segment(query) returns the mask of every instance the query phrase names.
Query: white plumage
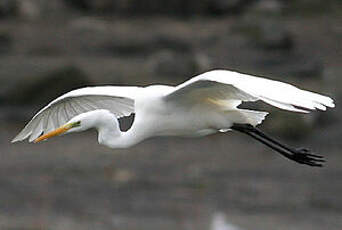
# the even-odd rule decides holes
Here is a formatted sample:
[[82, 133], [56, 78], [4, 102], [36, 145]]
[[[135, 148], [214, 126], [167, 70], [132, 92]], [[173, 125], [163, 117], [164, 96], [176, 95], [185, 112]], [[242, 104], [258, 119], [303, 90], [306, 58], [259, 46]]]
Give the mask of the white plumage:
[[[24, 140], [28, 137], [31, 142], [40, 136], [68, 123], [80, 121], [80, 127], [74, 127], [66, 132], [82, 131], [88, 128], [96, 128], [99, 132], [99, 142], [113, 148], [128, 147], [152, 136], [172, 135], [185, 136], [202, 136], [221, 131], [227, 131], [235, 124], [248, 124], [254, 126], [261, 123], [267, 114], [267, 112], [239, 109], [237, 106], [246, 101], [254, 101], [261, 100], [269, 104], [282, 109], [297, 112], [308, 112], [312, 110], [326, 110], [326, 107], [335, 107], [332, 98], [315, 93], [299, 89], [292, 85], [286, 83], [225, 70], [213, 70], [197, 76], [177, 86], [155, 85], [145, 87], [117, 86], [111, 86], [91, 87], [79, 89], [67, 93], [56, 99], [39, 111], [19, 134], [14, 138], [12, 142]], [[130, 130], [124, 133], [118, 129], [117, 118], [130, 115], [135, 112], [135, 120]], [[103, 123], [107, 124], [107, 127], [103, 127]], [[105, 133], [102, 129], [107, 129]]]
[[20, 141], [29, 137], [29, 141], [31, 142], [43, 133], [47, 133], [59, 127], [64, 124], [72, 118], [80, 114], [99, 109], [105, 109], [111, 112], [118, 118], [129, 115], [134, 112], [134, 95], [138, 95], [139, 87], [126, 87], [104, 86], [98, 87], [90, 87], [74, 90], [63, 95], [54, 100], [38, 112], [19, 134], [11, 142]]

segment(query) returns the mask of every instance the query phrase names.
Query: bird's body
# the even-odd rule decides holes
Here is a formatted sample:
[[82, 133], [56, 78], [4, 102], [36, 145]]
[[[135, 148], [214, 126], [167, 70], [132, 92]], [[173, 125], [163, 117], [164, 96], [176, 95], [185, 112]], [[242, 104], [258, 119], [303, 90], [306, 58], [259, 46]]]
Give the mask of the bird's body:
[[[29, 138], [30, 141], [38, 141], [63, 132], [82, 131], [91, 128], [97, 129], [99, 133], [98, 137], [99, 143], [112, 148], [124, 148], [129, 147], [153, 136], [178, 136], [195, 137], [204, 136], [218, 132], [224, 132], [232, 129], [247, 133], [256, 131], [250, 128], [261, 123], [268, 113], [237, 108], [243, 101], [255, 101], [260, 100], [282, 109], [297, 112], [308, 112], [315, 109], [324, 110], [328, 107], [335, 107], [332, 98], [307, 91], [301, 90], [289, 84], [225, 70], [213, 70], [197, 76], [177, 86], [155, 85], [145, 87], [123, 86], [104, 86], [83, 88], [69, 92], [56, 99], [37, 113], [21, 132], [14, 138], [13, 142]], [[128, 132], [120, 132], [118, 118], [132, 114], [135, 114], [134, 122]], [[249, 125], [244, 128], [238, 125]], [[61, 126], [57, 131], [52, 131]]]

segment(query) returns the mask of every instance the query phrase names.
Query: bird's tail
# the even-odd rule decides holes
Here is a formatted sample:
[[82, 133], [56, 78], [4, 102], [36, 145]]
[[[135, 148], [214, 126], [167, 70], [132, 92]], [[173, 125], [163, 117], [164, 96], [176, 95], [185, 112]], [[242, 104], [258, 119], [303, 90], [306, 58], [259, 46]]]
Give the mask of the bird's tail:
[[268, 112], [258, 111], [243, 109], [237, 109], [239, 110], [234, 110], [226, 111], [230, 113], [229, 114], [230, 119], [233, 120], [233, 123], [245, 124], [249, 124], [253, 126], [255, 126], [262, 123], [262, 122], [268, 114]]

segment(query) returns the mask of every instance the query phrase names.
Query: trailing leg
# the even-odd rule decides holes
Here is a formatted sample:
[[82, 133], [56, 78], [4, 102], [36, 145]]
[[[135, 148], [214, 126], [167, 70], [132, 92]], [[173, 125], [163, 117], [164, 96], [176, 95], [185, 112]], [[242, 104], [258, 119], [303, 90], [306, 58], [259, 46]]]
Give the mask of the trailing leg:
[[310, 150], [303, 148], [298, 148], [298, 149], [290, 147], [282, 143], [267, 135], [259, 129], [249, 124], [234, 124], [231, 129], [244, 133], [250, 136], [276, 151], [281, 154], [287, 158], [292, 160], [298, 163], [313, 166], [321, 167], [324, 161], [323, 156], [312, 154]]

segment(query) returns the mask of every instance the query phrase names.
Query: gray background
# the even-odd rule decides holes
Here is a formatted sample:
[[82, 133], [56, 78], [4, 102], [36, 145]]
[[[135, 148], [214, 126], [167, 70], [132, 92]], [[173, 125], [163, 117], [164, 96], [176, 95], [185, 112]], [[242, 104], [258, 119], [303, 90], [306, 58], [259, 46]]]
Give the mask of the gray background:
[[[0, 230], [118, 229], [122, 230], [149, 229], [224, 230], [215, 227], [223, 219], [243, 230], [287, 230], [320, 229], [341, 230], [342, 226], [341, 114], [339, 103], [342, 97], [341, 85], [342, 61], [342, 10], [341, 1], [298, 0], [294, 1], [270, 0], [201, 0], [149, 1], [127, 0], [0, 0]], [[327, 94], [336, 100], [337, 107], [332, 110], [304, 115], [280, 111], [260, 103], [256, 107], [272, 112], [261, 128], [292, 145], [309, 147], [328, 158], [325, 168], [312, 168], [291, 162], [251, 139], [238, 133], [219, 134], [199, 139], [153, 138], [127, 150], [114, 150], [98, 145], [94, 131], [55, 138], [40, 144], [19, 143], [12, 145], [10, 141], [39, 109], [54, 98], [72, 89], [87, 85], [145, 85], [154, 83], [179, 84], [194, 75], [215, 68], [225, 68], [268, 77], [296, 84], [303, 88]]]

